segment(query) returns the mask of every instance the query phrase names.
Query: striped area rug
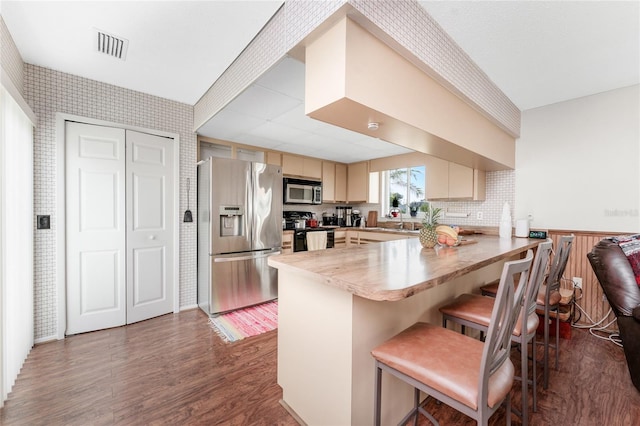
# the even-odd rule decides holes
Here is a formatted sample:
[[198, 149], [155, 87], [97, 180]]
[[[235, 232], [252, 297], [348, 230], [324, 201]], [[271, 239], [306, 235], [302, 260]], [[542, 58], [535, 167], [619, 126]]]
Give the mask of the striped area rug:
[[277, 328], [277, 300], [234, 311], [214, 317], [209, 317], [209, 323], [216, 333], [226, 342], [235, 342], [244, 338], [258, 335], [273, 330]]

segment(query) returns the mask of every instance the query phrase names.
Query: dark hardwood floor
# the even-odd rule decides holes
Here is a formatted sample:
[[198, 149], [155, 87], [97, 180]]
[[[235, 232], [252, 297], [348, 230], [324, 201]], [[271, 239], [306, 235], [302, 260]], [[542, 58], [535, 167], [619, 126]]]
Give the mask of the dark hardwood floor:
[[[297, 424], [279, 403], [281, 391], [276, 382], [276, 354], [277, 330], [230, 345], [223, 343], [209, 327], [205, 313], [195, 310], [172, 314], [124, 327], [73, 336], [61, 341], [46, 343], [34, 347], [4, 407], [0, 411], [0, 425], [12, 425], [292, 425]], [[595, 338], [585, 331], [573, 329], [572, 340], [561, 340], [561, 372], [552, 371], [550, 387], [545, 391], [539, 388], [539, 409], [529, 417], [532, 425], [640, 425], [640, 393], [632, 385], [621, 348]], [[441, 404], [429, 403], [428, 408], [443, 425], [476, 424], [468, 418]], [[504, 413], [502, 409], [491, 418], [491, 425], [504, 424]], [[513, 404], [519, 407], [519, 391], [513, 388]], [[513, 424], [521, 424], [514, 415]], [[423, 418], [420, 424], [429, 424]]]

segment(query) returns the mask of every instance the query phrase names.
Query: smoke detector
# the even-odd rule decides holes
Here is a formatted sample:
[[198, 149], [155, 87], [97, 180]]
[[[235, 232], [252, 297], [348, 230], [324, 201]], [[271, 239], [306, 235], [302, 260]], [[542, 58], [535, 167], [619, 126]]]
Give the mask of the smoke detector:
[[94, 47], [96, 52], [108, 55], [118, 59], [125, 60], [128, 48], [128, 40], [114, 35], [98, 29], [94, 29]]
[[368, 129], [373, 131], [378, 130], [379, 126], [379, 123], [375, 122], [369, 122], [367, 127]]

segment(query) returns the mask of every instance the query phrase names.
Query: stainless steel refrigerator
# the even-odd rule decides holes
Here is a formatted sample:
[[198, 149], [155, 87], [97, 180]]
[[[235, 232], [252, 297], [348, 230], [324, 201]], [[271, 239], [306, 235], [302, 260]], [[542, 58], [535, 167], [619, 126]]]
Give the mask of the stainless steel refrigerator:
[[219, 158], [210, 158], [198, 164], [198, 304], [209, 316], [257, 304], [277, 298], [277, 270], [268, 266], [267, 257], [281, 253], [282, 242], [282, 172], [280, 167], [261, 163]]

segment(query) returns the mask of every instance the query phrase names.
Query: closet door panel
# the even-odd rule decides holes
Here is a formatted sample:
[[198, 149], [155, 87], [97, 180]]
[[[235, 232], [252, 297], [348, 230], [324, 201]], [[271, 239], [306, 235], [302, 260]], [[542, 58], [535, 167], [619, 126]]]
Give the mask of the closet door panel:
[[125, 246], [125, 132], [121, 129], [68, 122], [66, 126], [66, 218], [67, 240], [67, 335], [124, 325], [126, 321], [125, 284], [126, 277]]

